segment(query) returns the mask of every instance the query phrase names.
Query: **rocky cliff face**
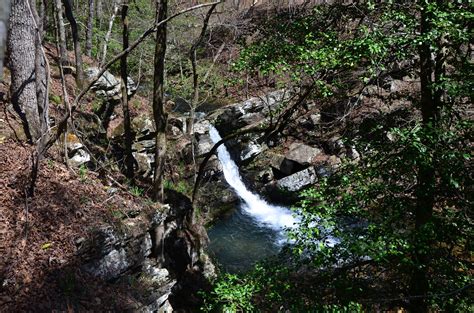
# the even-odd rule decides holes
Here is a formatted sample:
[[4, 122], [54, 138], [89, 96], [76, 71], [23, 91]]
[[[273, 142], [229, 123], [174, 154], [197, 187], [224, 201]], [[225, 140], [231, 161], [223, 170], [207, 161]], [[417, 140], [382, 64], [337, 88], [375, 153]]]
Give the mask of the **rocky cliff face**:
[[[111, 282], [122, 281], [138, 277], [148, 288], [140, 291], [141, 295], [129, 309], [135, 312], [171, 312], [182, 307], [191, 308], [197, 303], [194, 292], [201, 287], [206, 284], [206, 280], [214, 275], [214, 268], [203, 251], [203, 243], [205, 239], [205, 231], [197, 226], [190, 224], [191, 209], [189, 200], [175, 192], [167, 197], [172, 201], [173, 205], [164, 205], [159, 209], [153, 212], [143, 213], [125, 218], [120, 225], [104, 225], [95, 230], [87, 241], [84, 237], [76, 241], [78, 252], [82, 261], [81, 269], [96, 278]], [[186, 296], [189, 301], [182, 301], [179, 297]]]

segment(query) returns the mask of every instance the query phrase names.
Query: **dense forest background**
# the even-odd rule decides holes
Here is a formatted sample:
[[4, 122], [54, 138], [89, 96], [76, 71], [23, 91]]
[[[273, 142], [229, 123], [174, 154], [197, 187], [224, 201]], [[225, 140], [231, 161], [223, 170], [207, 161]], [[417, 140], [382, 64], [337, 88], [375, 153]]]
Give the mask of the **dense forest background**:
[[[0, 311], [260, 312], [469, 312], [473, 310], [473, 83], [473, 4], [469, 1], [294, 1], [42, 0], [0, 0], [0, 57], [5, 50], [0, 87], [0, 242]], [[208, 230], [220, 219], [229, 215], [238, 199], [225, 180], [216, 153], [221, 145], [228, 146], [246, 184], [268, 200], [291, 206], [297, 225], [286, 230], [288, 241], [277, 255], [266, 258], [241, 273], [228, 273], [208, 249]], [[209, 126], [214, 124], [224, 139], [213, 143], [209, 137]]]

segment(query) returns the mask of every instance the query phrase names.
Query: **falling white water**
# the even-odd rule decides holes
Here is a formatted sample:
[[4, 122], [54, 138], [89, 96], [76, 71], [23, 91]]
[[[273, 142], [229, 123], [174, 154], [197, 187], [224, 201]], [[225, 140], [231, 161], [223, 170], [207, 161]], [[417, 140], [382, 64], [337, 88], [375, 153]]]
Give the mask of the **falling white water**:
[[[221, 144], [217, 150], [219, 159], [222, 165], [225, 178], [228, 184], [235, 190], [237, 194], [245, 203], [242, 208], [245, 212], [261, 223], [276, 230], [280, 230], [284, 228], [290, 228], [296, 226], [297, 219], [291, 214], [290, 210], [284, 207], [271, 205], [247, 189], [240, 176], [238, 167], [232, 159], [224, 144]], [[211, 140], [216, 144], [221, 138], [217, 130], [211, 125], [209, 127]]]

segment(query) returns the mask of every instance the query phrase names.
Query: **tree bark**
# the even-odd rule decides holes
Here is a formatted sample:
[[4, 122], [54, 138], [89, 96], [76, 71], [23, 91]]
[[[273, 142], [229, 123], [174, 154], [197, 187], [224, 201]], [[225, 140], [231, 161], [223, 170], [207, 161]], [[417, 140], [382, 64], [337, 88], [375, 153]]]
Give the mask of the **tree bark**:
[[[154, 74], [153, 97], [153, 113], [156, 129], [156, 138], [155, 163], [154, 172], [153, 193], [153, 197], [155, 201], [163, 200], [163, 186], [162, 182], [166, 155], [166, 132], [167, 116], [164, 107], [164, 64], [166, 51], [167, 29], [167, 24], [165, 23], [158, 27], [156, 35], [154, 62]], [[167, 15], [167, 0], [156, 0], [156, 23], [166, 19]]]
[[97, 0], [96, 5], [96, 22], [99, 29], [101, 29], [102, 24], [101, 21], [103, 17], [103, 4], [102, 0]]
[[35, 45], [36, 39], [36, 32], [33, 20], [30, 13], [28, 1], [23, 0], [13, 0], [10, 17], [8, 43], [9, 57], [11, 73], [11, 98], [14, 108], [21, 118], [25, 133], [28, 139], [35, 141], [41, 137], [41, 129], [38, 111], [38, 104], [36, 92], [35, 62], [36, 58], [36, 49]]
[[89, 0], [88, 11], [88, 15], [86, 33], [86, 55], [90, 57], [91, 57], [92, 53], [92, 42], [93, 32], [94, 18], [95, 7], [94, 9], [95, 4], [94, 0]]
[[49, 127], [48, 110], [49, 107], [47, 91], [47, 80], [46, 76], [50, 73], [46, 73], [47, 61], [43, 52], [43, 34], [42, 21], [37, 12], [35, 6], [35, 0], [30, 0], [30, 8], [32, 17], [35, 21], [36, 26], [35, 47], [35, 84], [37, 99], [38, 112], [41, 129], [41, 135], [46, 134]]
[[104, 43], [103, 50], [102, 58], [100, 62], [101, 66], [103, 64], [105, 64], [107, 51], [108, 43], [110, 39], [112, 31], [114, 21], [119, 9], [119, 4], [118, 0], [115, 2], [114, 9], [111, 18], [110, 18], [108, 30], [106, 34]]
[[80, 44], [78, 26], [76, 20], [73, 13], [73, 9], [72, 5], [71, 0], [62, 0], [65, 10], [65, 14], [71, 26], [71, 29], [73, 41], [75, 55], [76, 77], [76, 83], [80, 89], [82, 88], [84, 77], [83, 68], [82, 53]]
[[[429, 235], [426, 231], [426, 226], [431, 222], [435, 201], [435, 193], [436, 179], [435, 172], [436, 166], [431, 158], [425, 158], [419, 165], [417, 177], [418, 183], [416, 189], [417, 203], [416, 201], [415, 217], [414, 267], [411, 280], [410, 292], [413, 297], [410, 303], [411, 311], [416, 312], [425, 313], [429, 312], [428, 295], [430, 290], [429, 286], [428, 273], [430, 259], [429, 252], [432, 243]], [[431, 43], [426, 40], [419, 47], [420, 63], [420, 71], [421, 97], [420, 101], [422, 117], [422, 124], [425, 134], [423, 138], [423, 142], [430, 150], [434, 149], [433, 144], [434, 139], [428, 139], [426, 134], [431, 133], [438, 123], [440, 117], [441, 97], [441, 93], [435, 92], [433, 88], [435, 83], [436, 73], [437, 66], [435, 60], [433, 60], [430, 47]], [[432, 21], [434, 17], [428, 10], [428, 4], [422, 4], [420, 19], [420, 35], [423, 36], [430, 32], [433, 26]]]
[[[124, 54], [121, 59], [121, 76], [122, 98], [122, 105], [124, 120], [125, 146], [125, 165], [126, 175], [133, 185], [134, 175], [134, 159], [132, 153], [132, 134], [131, 123], [128, 100], [127, 80], [128, 76], [127, 60], [128, 54]], [[123, 30], [122, 36], [123, 40], [123, 50], [126, 50], [129, 46], [128, 14], [128, 0], [123, 0], [121, 16], [122, 20]]]
[[199, 101], [199, 86], [197, 69], [196, 52], [197, 48], [203, 40], [208, 27], [209, 21], [212, 14], [217, 5], [218, 4], [213, 4], [209, 9], [204, 19], [200, 34], [192, 46], [189, 53], [189, 57], [191, 62], [192, 67], [193, 85], [193, 94], [190, 105], [190, 120], [188, 129], [188, 133], [191, 134], [193, 126], [195, 111]]
[[3, 74], [3, 66], [4, 54], [6, 43], [7, 35], [8, 23], [10, 12], [10, 0], [0, 0], [0, 81], [2, 80]]
[[63, 13], [62, 5], [61, 0], [55, 0], [55, 14], [57, 22], [57, 26], [59, 38], [59, 43], [60, 51], [59, 56], [62, 66], [68, 65], [69, 63], [67, 50], [66, 39], [66, 33], [64, 24]]
[[46, 4], [46, 0], [40, 0], [39, 3], [39, 16], [38, 25], [41, 38], [42, 40], [44, 36], [44, 30], [47, 26], [47, 21], [46, 23], [47, 16], [46, 12], [47, 12]]

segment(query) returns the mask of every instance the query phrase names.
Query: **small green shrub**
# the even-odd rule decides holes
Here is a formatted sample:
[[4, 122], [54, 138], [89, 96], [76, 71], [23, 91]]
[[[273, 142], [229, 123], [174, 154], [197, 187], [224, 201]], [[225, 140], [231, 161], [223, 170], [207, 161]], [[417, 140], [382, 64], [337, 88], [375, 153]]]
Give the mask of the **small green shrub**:
[[228, 313], [235, 312], [254, 312], [255, 308], [251, 301], [253, 296], [259, 289], [257, 285], [253, 281], [246, 279], [240, 279], [237, 275], [229, 274], [225, 274], [215, 283], [213, 291], [210, 294], [204, 295], [204, 306], [200, 309], [205, 312], [215, 312], [215, 311]]
[[78, 174], [81, 182], [85, 182], [87, 178], [88, 169], [86, 165], [85, 164], [81, 164], [78, 170]]
[[144, 193], [144, 189], [137, 186], [132, 186], [130, 189], [130, 193], [135, 196], [138, 197], [142, 196]]
[[60, 105], [62, 102], [62, 98], [60, 96], [51, 94], [49, 96], [49, 100], [57, 105]]

